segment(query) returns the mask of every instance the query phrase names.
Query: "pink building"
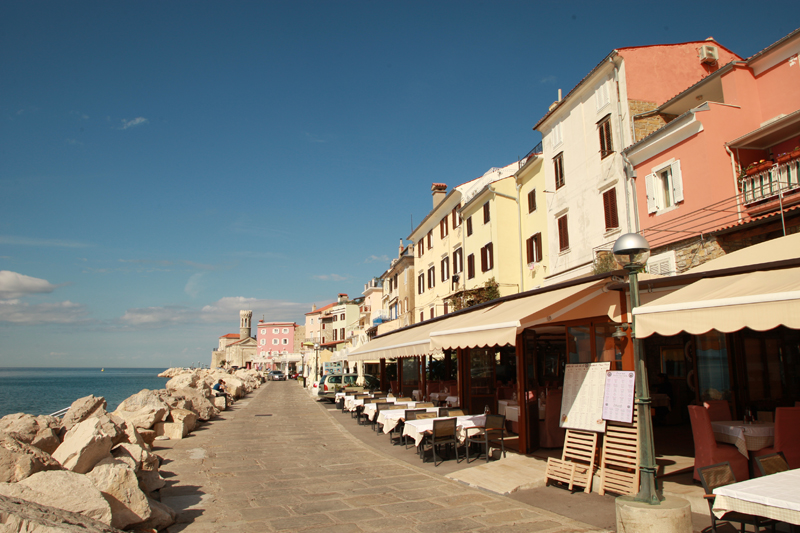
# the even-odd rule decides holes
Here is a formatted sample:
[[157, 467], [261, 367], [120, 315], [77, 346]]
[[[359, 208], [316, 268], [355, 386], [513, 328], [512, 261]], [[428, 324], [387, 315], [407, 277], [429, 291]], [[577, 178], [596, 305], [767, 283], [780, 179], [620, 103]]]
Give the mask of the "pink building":
[[[782, 225], [798, 225], [797, 215], [791, 216], [793, 208], [800, 205], [800, 151], [792, 151], [800, 146], [800, 29], [746, 60], [735, 59], [719, 66], [717, 70], [651, 111], [634, 117], [642, 120], [652, 116], [667, 123], [622, 152], [635, 169], [636, 208], [641, 231], [655, 248], [673, 256], [664, 258], [670, 270], [680, 272], [697, 264], [696, 254], [692, 260], [674, 254], [679, 243], [713, 233], [704, 255], [709, 258], [724, 254], [727, 247], [735, 248], [782, 234]], [[713, 54], [697, 60], [713, 62]], [[748, 242], [741, 242], [746, 225]]]
[[267, 357], [271, 354], [291, 353], [295, 353], [295, 331], [298, 326], [295, 322], [269, 322], [259, 321], [257, 328], [257, 350], [260, 357]]

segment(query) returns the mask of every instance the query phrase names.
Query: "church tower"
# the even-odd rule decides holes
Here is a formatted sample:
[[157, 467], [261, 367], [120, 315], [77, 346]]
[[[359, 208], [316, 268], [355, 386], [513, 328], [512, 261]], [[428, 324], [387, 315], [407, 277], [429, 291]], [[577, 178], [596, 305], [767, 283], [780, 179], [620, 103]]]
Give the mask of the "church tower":
[[251, 328], [252, 310], [240, 310], [240, 340], [245, 340], [251, 336]]

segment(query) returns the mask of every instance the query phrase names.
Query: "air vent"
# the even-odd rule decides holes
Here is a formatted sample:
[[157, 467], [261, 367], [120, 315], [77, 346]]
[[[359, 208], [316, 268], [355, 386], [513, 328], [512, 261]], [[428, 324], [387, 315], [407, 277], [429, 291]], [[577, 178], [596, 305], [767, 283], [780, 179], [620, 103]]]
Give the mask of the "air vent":
[[719, 58], [718, 51], [718, 47], [711, 45], [703, 45], [700, 47], [699, 54], [700, 62], [706, 64], [711, 64], [716, 63]]

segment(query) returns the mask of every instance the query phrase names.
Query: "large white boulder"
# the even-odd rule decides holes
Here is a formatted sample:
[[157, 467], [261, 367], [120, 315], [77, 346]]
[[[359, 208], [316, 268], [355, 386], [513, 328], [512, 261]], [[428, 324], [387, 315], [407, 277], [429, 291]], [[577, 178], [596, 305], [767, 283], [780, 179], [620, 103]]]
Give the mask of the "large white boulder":
[[53, 459], [57, 460], [65, 469], [80, 473], [85, 473], [89, 471], [101, 460], [109, 455], [113, 445], [113, 439], [106, 431], [104, 427], [104, 421], [97, 417], [93, 417], [79, 423], [67, 432], [62, 443], [53, 454]]
[[86, 476], [74, 472], [61, 470], [62, 471], [46, 471], [37, 473], [17, 483], [0, 483], [0, 494], [11, 497], [15, 497], [40, 504], [54, 507], [68, 511], [74, 512], [110, 525], [112, 517], [110, 505], [99, 491]]
[[177, 375], [171, 379], [166, 383], [165, 388], [170, 391], [181, 389], [186, 387], [197, 388], [199, 382], [204, 381], [202, 376], [199, 372], [195, 371]]
[[61, 427], [61, 423], [57, 418], [49, 416], [37, 416], [21, 413], [7, 415], [0, 419], [0, 431], [13, 434], [19, 440], [36, 447], [50, 454], [57, 448], [61, 441], [58, 436], [58, 432]]
[[158, 391], [153, 391], [145, 389], [125, 400], [117, 407], [113, 414], [122, 418], [137, 428], [148, 429], [152, 428], [154, 424], [163, 420], [169, 414], [169, 406], [162, 400]]
[[148, 497], [148, 501], [151, 509], [151, 517], [147, 520], [139, 524], [136, 524], [135, 529], [139, 531], [148, 530], [162, 531], [174, 523], [177, 515], [173, 509], [166, 505], [154, 499]]
[[106, 401], [103, 397], [95, 397], [93, 394], [74, 401], [67, 412], [62, 419], [62, 423], [65, 428], [70, 429], [76, 424], [98, 414], [105, 413]]
[[187, 435], [195, 429], [198, 419], [197, 414], [190, 410], [182, 409], [172, 409], [169, 416], [168, 421], [181, 424], [184, 426], [185, 436]]
[[121, 531], [101, 522], [79, 514], [15, 497], [8, 497], [0, 495], [0, 530], [4, 532], [47, 533], [119, 533]]
[[159, 457], [140, 446], [124, 443], [119, 445], [112, 450], [112, 454], [115, 459], [122, 461], [129, 465], [134, 471], [139, 481], [139, 485], [142, 491], [148, 494], [160, 489], [165, 485], [165, 481], [160, 475], [158, 470], [159, 464]]
[[87, 475], [92, 484], [99, 489], [110, 506], [112, 514], [112, 526], [122, 529], [149, 519], [152, 514], [147, 496], [140, 490], [136, 474], [123, 462], [108, 457], [96, 465]]
[[47, 453], [16, 438], [15, 434], [0, 432], [0, 482], [16, 482], [26, 478], [38, 472], [46, 470], [60, 470], [62, 466]]
[[210, 391], [208, 396], [201, 390], [190, 388], [185, 388], [171, 392], [173, 397], [190, 401], [192, 405], [192, 411], [197, 414], [199, 420], [209, 420], [215, 417], [219, 414], [219, 410], [214, 405], [208, 397], [212, 397]]

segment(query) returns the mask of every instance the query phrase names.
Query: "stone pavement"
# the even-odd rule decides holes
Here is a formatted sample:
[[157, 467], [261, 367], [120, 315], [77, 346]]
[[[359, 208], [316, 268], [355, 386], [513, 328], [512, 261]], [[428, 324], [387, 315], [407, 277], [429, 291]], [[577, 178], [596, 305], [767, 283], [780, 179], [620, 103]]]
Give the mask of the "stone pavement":
[[472, 488], [392, 457], [362, 443], [336, 422], [323, 406], [312, 400], [297, 382], [269, 382], [214, 421], [205, 424], [184, 440], [159, 442], [155, 451], [165, 459], [161, 471], [169, 484], [161, 490], [162, 501], [179, 512], [179, 521], [168, 532], [313, 531], [356, 533], [378, 531], [436, 533], [468, 531], [481, 532], [564, 532], [599, 531], [592, 526], [497, 495]]

